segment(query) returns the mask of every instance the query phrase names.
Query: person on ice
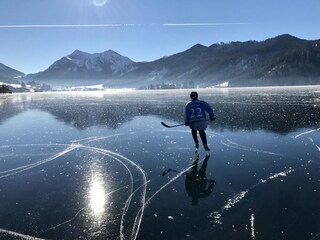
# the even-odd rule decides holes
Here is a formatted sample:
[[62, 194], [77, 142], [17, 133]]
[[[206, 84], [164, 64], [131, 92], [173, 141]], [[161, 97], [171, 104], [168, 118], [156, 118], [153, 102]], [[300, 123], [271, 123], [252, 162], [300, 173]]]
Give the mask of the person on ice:
[[192, 135], [195, 145], [195, 150], [198, 151], [199, 147], [199, 143], [197, 133], [199, 130], [199, 134], [203, 144], [204, 148], [208, 155], [210, 154], [210, 150], [208, 146], [207, 141], [205, 130], [207, 127], [207, 121], [206, 114], [210, 115], [209, 116], [210, 121], [215, 121], [213, 109], [211, 107], [208, 103], [204, 101], [198, 100], [198, 93], [193, 91], [190, 94], [191, 101], [188, 102], [185, 107], [185, 125], [190, 127]]

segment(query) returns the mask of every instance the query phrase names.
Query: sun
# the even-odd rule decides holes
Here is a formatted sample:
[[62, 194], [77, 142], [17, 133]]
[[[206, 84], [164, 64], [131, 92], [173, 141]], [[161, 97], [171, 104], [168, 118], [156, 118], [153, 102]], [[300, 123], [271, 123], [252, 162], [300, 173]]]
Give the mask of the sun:
[[107, 0], [93, 0], [93, 4], [97, 6], [103, 6], [109, 1]]

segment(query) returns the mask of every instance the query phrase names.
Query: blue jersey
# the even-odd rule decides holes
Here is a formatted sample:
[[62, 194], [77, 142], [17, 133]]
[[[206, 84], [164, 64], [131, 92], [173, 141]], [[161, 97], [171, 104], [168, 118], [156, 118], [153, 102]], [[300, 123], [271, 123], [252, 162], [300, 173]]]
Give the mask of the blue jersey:
[[209, 104], [204, 101], [198, 100], [197, 99], [191, 101], [186, 104], [185, 111], [185, 122], [189, 125], [191, 129], [197, 130], [201, 130], [206, 128], [207, 126], [207, 122], [206, 113], [210, 116], [208, 117], [213, 117], [214, 115], [213, 111]]

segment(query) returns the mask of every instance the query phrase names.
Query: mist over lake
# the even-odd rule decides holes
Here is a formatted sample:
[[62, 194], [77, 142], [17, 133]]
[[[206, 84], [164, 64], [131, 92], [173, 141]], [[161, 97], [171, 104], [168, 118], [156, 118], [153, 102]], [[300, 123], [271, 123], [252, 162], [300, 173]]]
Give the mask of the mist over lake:
[[[316, 239], [320, 237], [320, 124], [320, 86], [296, 87], [197, 89], [200, 99], [206, 101], [213, 107], [217, 120], [210, 123], [206, 131], [211, 154], [207, 159], [201, 146], [199, 160], [195, 154], [193, 141], [189, 127], [166, 128], [159, 123], [163, 122], [171, 125], [183, 123], [184, 108], [192, 90], [67, 92], [0, 95], [0, 239], [85, 239], [284, 239]], [[191, 165], [196, 159], [197, 165]]]

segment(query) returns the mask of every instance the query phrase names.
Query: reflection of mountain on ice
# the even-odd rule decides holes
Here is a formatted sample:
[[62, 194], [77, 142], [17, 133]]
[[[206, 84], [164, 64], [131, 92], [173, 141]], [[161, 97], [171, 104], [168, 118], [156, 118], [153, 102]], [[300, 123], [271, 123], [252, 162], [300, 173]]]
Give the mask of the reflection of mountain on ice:
[[[147, 116], [156, 116], [177, 123], [183, 122], [183, 109], [188, 98], [189, 91], [179, 91], [177, 95], [172, 95], [172, 91], [150, 92], [139, 91], [115, 92], [69, 93], [61, 93], [25, 95], [18, 95], [12, 96], [0, 104], [1, 113], [0, 118], [0, 123], [9, 118], [23, 111], [35, 109], [48, 112], [55, 116], [61, 121], [71, 124], [76, 128], [83, 129], [93, 126], [107, 126], [110, 128], [117, 128], [123, 123], [128, 122], [136, 117]], [[317, 128], [319, 123], [319, 106], [317, 96], [313, 94], [308, 94], [308, 90], [293, 89], [274, 90], [269, 91], [260, 89], [256, 90], [252, 89], [240, 91], [228, 88], [228, 93], [226, 94], [219, 89], [198, 90], [202, 99], [206, 99], [212, 105], [219, 120], [214, 123], [213, 127], [217, 129], [231, 129], [236, 130], [251, 129], [262, 129], [282, 133], [286, 133], [299, 128]], [[23, 103], [21, 106], [15, 103]], [[67, 98], [68, 104], [65, 103]]]

